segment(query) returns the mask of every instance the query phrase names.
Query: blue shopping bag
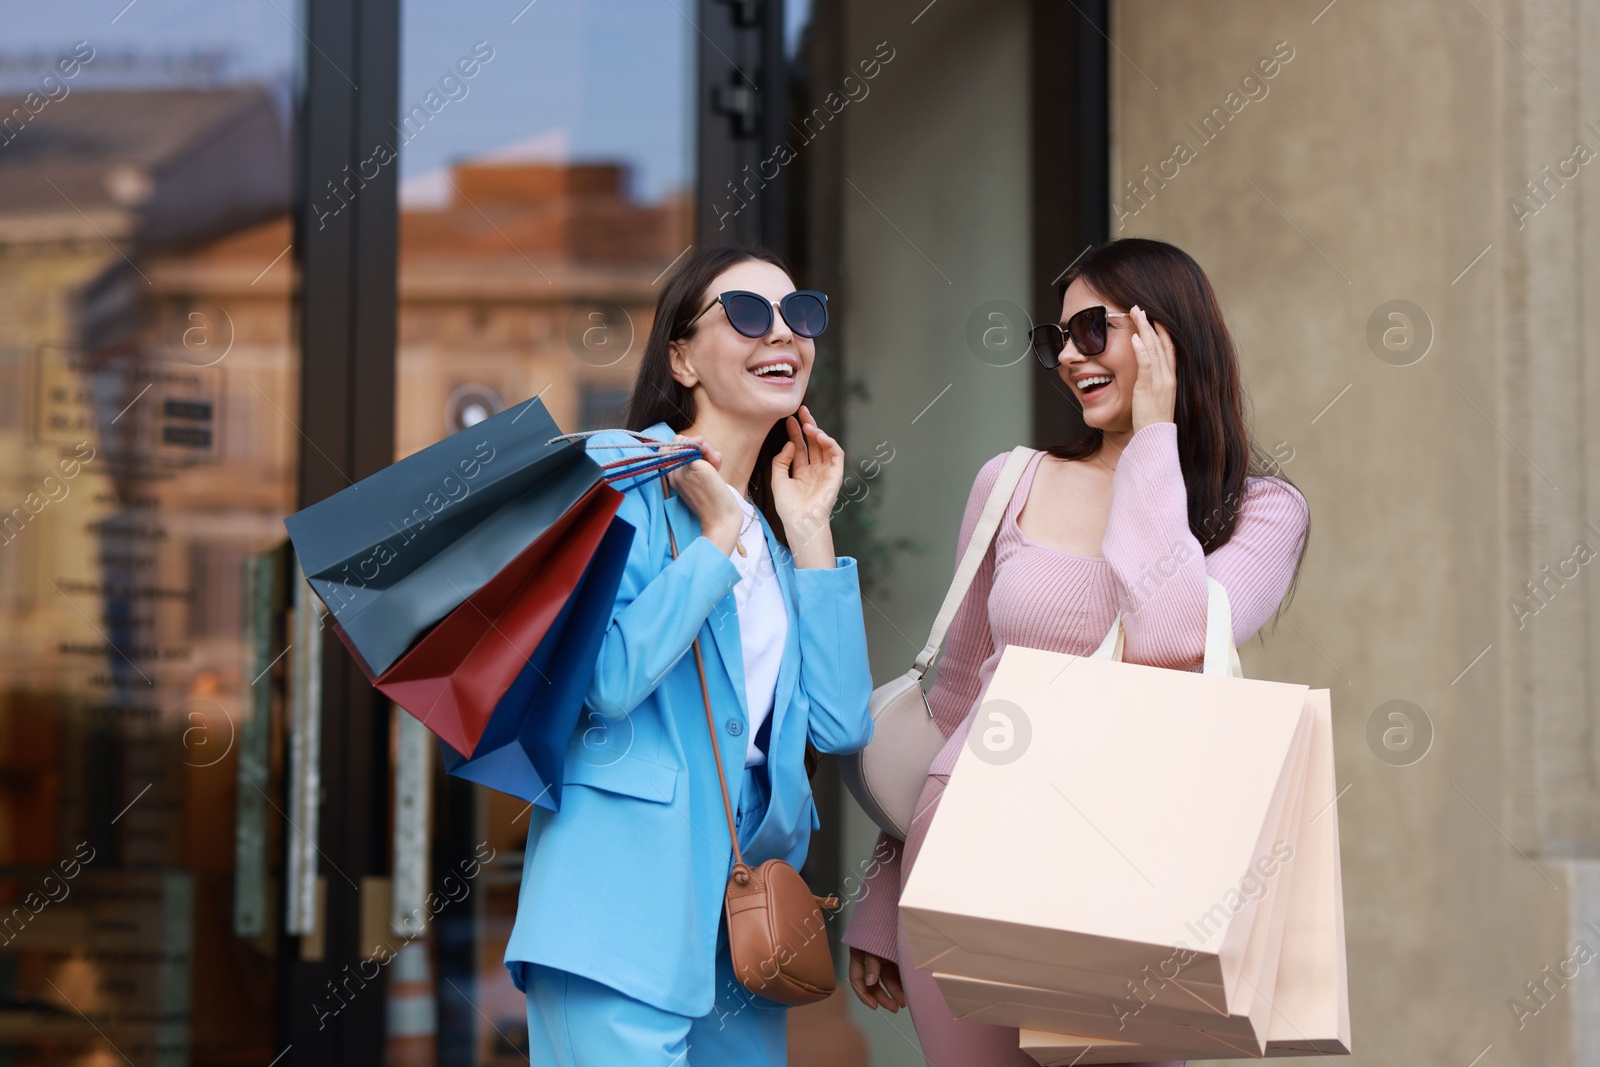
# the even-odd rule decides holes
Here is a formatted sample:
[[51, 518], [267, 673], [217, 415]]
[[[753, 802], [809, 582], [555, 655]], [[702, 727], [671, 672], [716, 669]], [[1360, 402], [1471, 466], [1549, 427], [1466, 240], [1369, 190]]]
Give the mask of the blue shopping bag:
[[611, 614], [635, 530], [625, 520], [613, 519], [575, 590], [513, 684], [497, 704], [470, 759], [441, 742], [446, 772], [553, 810], [559, 809], [563, 765], [594, 671], [602, 639], [610, 623]]

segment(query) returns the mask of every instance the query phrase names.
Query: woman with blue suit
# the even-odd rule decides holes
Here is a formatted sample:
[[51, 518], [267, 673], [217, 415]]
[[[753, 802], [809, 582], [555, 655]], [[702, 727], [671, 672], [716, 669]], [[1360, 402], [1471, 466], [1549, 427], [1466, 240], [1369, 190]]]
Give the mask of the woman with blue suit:
[[[807, 742], [820, 752], [852, 753], [870, 740], [870, 680], [855, 560], [835, 555], [828, 520], [843, 480], [844, 451], [800, 406], [827, 311], [822, 294], [797, 293], [784, 264], [764, 250], [703, 250], [681, 267], [663, 288], [628, 411], [628, 428], [656, 440], [690, 439], [704, 457], [673, 472], [627, 491], [618, 514], [637, 530], [580, 722], [566, 754], [560, 812], [533, 807], [517, 915], [505, 959], [514, 980], [525, 993], [533, 1067], [707, 1067], [785, 1064], [786, 1007], [744, 990], [732, 972], [722, 906], [733, 855], [712, 743], [720, 750], [744, 861], [752, 867], [775, 856], [800, 869], [818, 819], [806, 769]], [[634, 436], [618, 431], [591, 436], [588, 447], [598, 462], [650, 453]], [[717, 733], [711, 737], [691, 643], [699, 637]]]

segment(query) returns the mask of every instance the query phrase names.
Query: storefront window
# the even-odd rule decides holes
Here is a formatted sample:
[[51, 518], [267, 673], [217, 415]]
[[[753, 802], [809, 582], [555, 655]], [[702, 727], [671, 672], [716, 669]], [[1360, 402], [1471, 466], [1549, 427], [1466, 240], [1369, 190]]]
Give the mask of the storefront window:
[[[300, 425], [300, 289], [294, 243], [294, 94], [330, 56], [311, 41], [305, 3], [136, 0], [93, 20], [43, 7], [10, 16], [0, 54], [0, 761], [0, 1063], [277, 1063], [285, 1013], [319, 1010], [321, 987], [306, 1005], [278, 1003], [302, 982], [293, 965], [349, 951], [287, 922], [284, 853], [313, 839], [291, 821], [289, 677], [310, 643], [289, 649], [292, 576], [282, 519], [298, 507], [297, 462], [315, 434]], [[697, 29], [698, 3], [410, 1], [402, 6], [399, 103], [392, 128], [399, 161], [395, 459], [538, 395], [565, 431], [620, 425], [663, 277], [693, 248], [704, 137], [761, 141], [734, 95], [696, 91], [710, 38]], [[361, 829], [392, 836], [391, 870], [361, 872], [361, 938], [393, 943], [382, 1032], [370, 1035], [391, 1065], [526, 1063], [524, 1007], [501, 962], [516, 909], [527, 805], [443, 776], [432, 735], [393, 710], [389, 808]], [[421, 904], [457, 864], [489, 855], [467, 893], [417, 930]], [[804, 267], [811, 256], [803, 209], [765, 237]], [[784, 52], [799, 68], [810, 4], [784, 4]], [[315, 878], [343, 877], [327, 854], [309, 861]], [[750, 34], [744, 4], [721, 14]], [[382, 278], [388, 263], [361, 263], [367, 277]]]
[[276, 932], [264, 794], [240, 785], [247, 737], [262, 730], [278, 677], [258, 663], [247, 615], [251, 563], [283, 539], [282, 517], [293, 508], [297, 381], [290, 307], [290, 77], [301, 42], [294, 6], [256, 0], [221, 5], [146, 0], [90, 18], [76, 6], [38, 5], [9, 12], [0, 57], [0, 779], [0, 1063], [168, 1065], [272, 1060]]

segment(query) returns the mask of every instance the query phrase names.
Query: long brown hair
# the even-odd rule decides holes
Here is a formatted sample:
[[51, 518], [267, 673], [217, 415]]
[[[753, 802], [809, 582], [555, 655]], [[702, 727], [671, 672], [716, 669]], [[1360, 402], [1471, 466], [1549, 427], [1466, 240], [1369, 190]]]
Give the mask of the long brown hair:
[[[1234, 532], [1246, 490], [1246, 477], [1271, 475], [1291, 485], [1277, 463], [1253, 445], [1245, 414], [1246, 401], [1235, 346], [1210, 281], [1193, 258], [1172, 244], [1145, 238], [1126, 238], [1104, 243], [1085, 254], [1063, 278], [1057, 288], [1058, 304], [1073, 281], [1080, 279], [1101, 298], [1122, 308], [1139, 307], [1169, 332], [1175, 349], [1177, 445], [1187, 497], [1189, 527], [1207, 555], [1229, 542]], [[1046, 450], [1055, 457], [1073, 460], [1091, 459], [1103, 445], [1103, 432], [1092, 426], [1082, 439]], [[1291, 600], [1306, 549], [1303, 544], [1283, 606]]]
[[[627, 408], [625, 428], [639, 432], [663, 421], [677, 434], [694, 423], [697, 407], [692, 388], [680, 384], [671, 372], [670, 343], [691, 338], [700, 326], [688, 324], [715, 295], [707, 292], [715, 279], [723, 272], [745, 261], [756, 260], [770, 263], [794, 277], [787, 263], [776, 252], [757, 246], [702, 248], [672, 272], [663, 286]], [[786, 532], [773, 504], [771, 489], [771, 461], [789, 439], [782, 419], [775, 424], [761, 446], [751, 478], [750, 494], [752, 503], [762, 511], [779, 542], [787, 547]]]

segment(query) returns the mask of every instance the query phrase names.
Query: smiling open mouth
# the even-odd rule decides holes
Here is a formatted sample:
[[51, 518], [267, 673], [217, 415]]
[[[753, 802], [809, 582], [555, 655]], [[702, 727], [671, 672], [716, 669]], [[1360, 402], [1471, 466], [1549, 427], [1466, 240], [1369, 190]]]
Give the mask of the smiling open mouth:
[[749, 372], [759, 378], [781, 382], [793, 381], [795, 370], [794, 365], [784, 362], [758, 366]]
[[1113, 376], [1107, 375], [1082, 379], [1077, 384], [1081, 395], [1086, 397], [1101, 390], [1113, 381]]

